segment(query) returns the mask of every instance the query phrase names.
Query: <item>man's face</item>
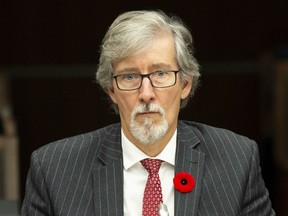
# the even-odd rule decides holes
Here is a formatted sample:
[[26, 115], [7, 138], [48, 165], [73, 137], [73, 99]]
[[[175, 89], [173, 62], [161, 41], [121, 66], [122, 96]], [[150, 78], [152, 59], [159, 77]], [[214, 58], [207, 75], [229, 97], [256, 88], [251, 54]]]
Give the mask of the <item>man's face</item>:
[[[175, 85], [167, 88], [154, 88], [151, 84], [149, 78], [143, 78], [141, 89], [130, 91], [123, 91], [118, 89], [114, 79], [113, 82], [113, 87], [109, 90], [109, 94], [114, 103], [118, 105], [122, 128], [125, 134], [132, 143], [151, 144], [163, 138], [169, 141], [175, 131], [177, 125], [178, 115], [180, 108], [180, 101], [188, 96], [191, 89], [191, 80], [187, 83], [183, 84], [181, 81], [178, 72], [177, 77], [177, 81]], [[160, 70], [179, 70], [179, 68], [175, 56], [175, 49], [173, 41], [170, 37], [161, 37], [152, 42], [148, 49], [138, 54], [126, 58], [118, 62], [113, 65], [114, 70], [114, 74], [133, 73], [146, 74]]]

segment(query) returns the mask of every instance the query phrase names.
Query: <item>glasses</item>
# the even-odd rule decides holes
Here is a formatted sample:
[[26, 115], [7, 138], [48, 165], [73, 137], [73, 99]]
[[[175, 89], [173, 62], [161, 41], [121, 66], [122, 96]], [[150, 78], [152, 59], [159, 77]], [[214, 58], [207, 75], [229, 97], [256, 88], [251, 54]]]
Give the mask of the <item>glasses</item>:
[[155, 88], [165, 88], [170, 87], [175, 85], [177, 81], [177, 77], [176, 74], [180, 71], [178, 70], [161, 70], [146, 74], [126, 73], [125, 74], [113, 75], [113, 77], [116, 81], [116, 84], [119, 90], [128, 91], [136, 90], [141, 88], [143, 79], [147, 77], [150, 81], [151, 85]]

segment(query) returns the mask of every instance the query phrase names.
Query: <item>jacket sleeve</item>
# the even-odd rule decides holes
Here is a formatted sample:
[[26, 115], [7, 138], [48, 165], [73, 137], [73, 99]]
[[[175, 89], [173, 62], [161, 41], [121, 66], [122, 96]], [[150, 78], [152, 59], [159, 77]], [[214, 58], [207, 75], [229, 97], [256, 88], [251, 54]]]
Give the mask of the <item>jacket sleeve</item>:
[[269, 197], [269, 193], [265, 186], [264, 181], [261, 174], [260, 162], [259, 157], [259, 153], [257, 145], [254, 141], [253, 143], [252, 152], [250, 162], [250, 170], [249, 174], [246, 188], [245, 193], [243, 199], [241, 215], [250, 216], [254, 215], [269, 216], [275, 215], [275, 212], [273, 211]]
[[30, 170], [29, 170], [26, 183], [25, 195], [21, 211], [21, 216], [28, 216], [32, 215], [45, 216], [53, 216], [54, 214], [52, 210], [51, 205], [48, 194], [46, 189], [45, 182], [44, 174], [42, 173], [41, 166], [38, 156], [37, 151], [36, 151], [32, 153], [31, 159]]

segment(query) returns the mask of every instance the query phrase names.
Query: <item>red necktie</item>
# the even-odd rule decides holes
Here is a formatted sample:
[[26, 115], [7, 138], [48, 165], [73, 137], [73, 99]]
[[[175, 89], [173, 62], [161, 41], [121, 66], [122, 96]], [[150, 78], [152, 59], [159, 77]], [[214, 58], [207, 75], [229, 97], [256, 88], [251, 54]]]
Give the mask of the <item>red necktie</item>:
[[145, 159], [141, 161], [141, 163], [146, 170], [147, 170], [149, 174], [145, 188], [144, 192], [143, 203], [142, 212], [142, 216], [158, 216], [158, 208], [159, 204], [163, 202], [162, 193], [161, 183], [160, 181], [158, 172], [163, 161], [158, 159]]

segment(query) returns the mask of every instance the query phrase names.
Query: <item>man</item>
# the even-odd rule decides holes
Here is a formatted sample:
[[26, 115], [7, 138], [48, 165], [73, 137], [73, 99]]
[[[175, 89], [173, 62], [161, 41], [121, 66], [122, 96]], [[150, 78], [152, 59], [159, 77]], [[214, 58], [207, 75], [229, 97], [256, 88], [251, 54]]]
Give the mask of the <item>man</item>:
[[[97, 76], [97, 81], [108, 94], [116, 111], [120, 116], [121, 123], [108, 126], [93, 132], [61, 140], [45, 146], [32, 153], [31, 167], [28, 175], [26, 193], [22, 209], [22, 215], [129, 215], [137, 216], [144, 215], [158, 215], [158, 206], [163, 204], [165, 214], [181, 216], [202, 215], [274, 215], [266, 188], [261, 175], [257, 145], [254, 141], [227, 130], [212, 127], [198, 123], [178, 120], [179, 109], [186, 105], [189, 98], [194, 94], [200, 74], [197, 62], [193, 56], [191, 35], [178, 18], [166, 16], [163, 12], [147, 11], [135, 11], [122, 14], [111, 25], [103, 41]], [[151, 174], [143, 161], [148, 161], [154, 165], [159, 162], [160, 169]]]

